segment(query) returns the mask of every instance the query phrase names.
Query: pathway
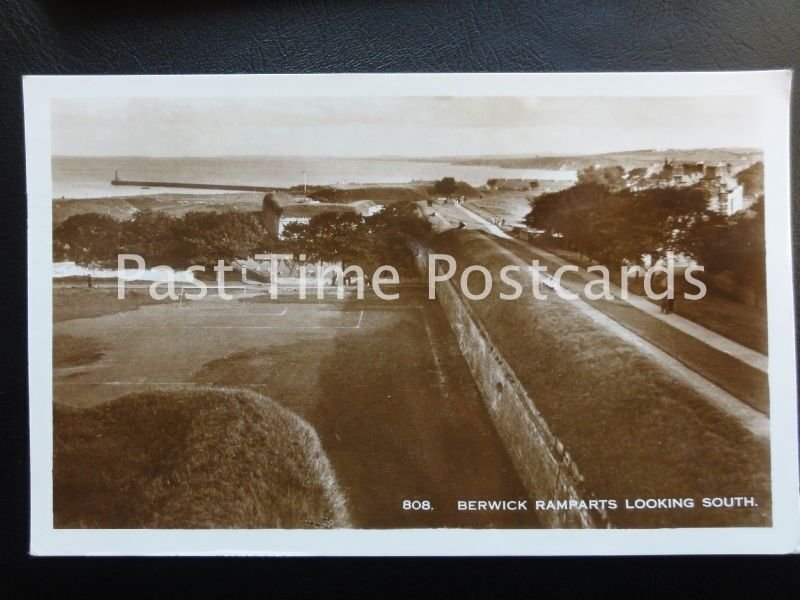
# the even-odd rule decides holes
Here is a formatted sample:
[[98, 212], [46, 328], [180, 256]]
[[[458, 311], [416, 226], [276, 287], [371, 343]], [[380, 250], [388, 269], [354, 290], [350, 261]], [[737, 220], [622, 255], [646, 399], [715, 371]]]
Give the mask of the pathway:
[[[661, 315], [657, 306], [642, 297], [631, 294], [625, 301], [621, 297], [621, 290], [616, 286], [611, 286], [613, 300], [591, 300], [585, 296], [585, 284], [596, 277], [580, 267], [578, 272], [571, 271], [562, 276], [561, 284], [563, 288], [579, 295], [582, 310], [589, 309], [595, 320], [610, 328], [618, 335], [630, 343], [634, 343], [665, 364], [669, 363], [671, 372], [678, 374], [688, 384], [701, 392], [715, 404], [736, 418], [761, 438], [768, 433], [769, 395], [767, 372], [767, 357], [677, 315]], [[466, 227], [489, 233], [498, 245], [523, 264], [529, 265], [534, 259], [548, 268], [549, 274], [568, 263], [556, 255], [515, 239], [487, 220], [462, 206], [437, 206], [440, 229], [446, 221], [453, 228], [465, 215], [469, 220]], [[613, 320], [618, 327], [610, 327], [609, 319]]]

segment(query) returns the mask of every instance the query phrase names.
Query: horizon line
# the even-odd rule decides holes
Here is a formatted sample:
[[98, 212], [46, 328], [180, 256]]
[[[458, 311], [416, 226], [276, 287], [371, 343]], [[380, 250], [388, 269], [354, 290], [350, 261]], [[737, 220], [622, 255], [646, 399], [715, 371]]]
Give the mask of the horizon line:
[[764, 152], [763, 148], [747, 146], [708, 146], [704, 147], [642, 148], [582, 153], [551, 153], [481, 154], [447, 155], [327, 155], [301, 154], [220, 154], [198, 155], [162, 155], [126, 154], [52, 154], [50, 158], [113, 158], [128, 159], [133, 158], [156, 159], [212, 159], [235, 158], [282, 158], [376, 160], [412, 160], [439, 161], [487, 159], [496, 160], [575, 158], [597, 157], [622, 154], [684, 152], [703, 151]]

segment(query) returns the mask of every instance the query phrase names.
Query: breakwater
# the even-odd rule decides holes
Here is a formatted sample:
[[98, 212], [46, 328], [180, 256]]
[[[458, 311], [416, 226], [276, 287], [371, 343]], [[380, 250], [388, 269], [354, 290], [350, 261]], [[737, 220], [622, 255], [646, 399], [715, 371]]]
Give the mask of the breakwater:
[[229, 191], [252, 192], [271, 192], [277, 189], [274, 187], [255, 186], [228, 184], [194, 183], [171, 182], [161, 181], [141, 181], [112, 179], [110, 185], [117, 186], [167, 188], [193, 189]]

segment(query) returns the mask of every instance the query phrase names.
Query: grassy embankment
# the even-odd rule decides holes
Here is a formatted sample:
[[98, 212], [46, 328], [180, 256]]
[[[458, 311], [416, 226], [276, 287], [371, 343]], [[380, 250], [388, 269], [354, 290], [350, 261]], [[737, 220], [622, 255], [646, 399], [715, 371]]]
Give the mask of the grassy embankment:
[[[308, 189], [307, 195], [319, 201], [335, 203], [347, 203], [362, 200], [371, 200], [380, 204], [391, 204], [401, 202], [413, 202], [426, 199], [425, 193], [417, 186], [375, 186], [341, 187], [320, 186]], [[291, 190], [297, 193], [302, 193], [302, 186]]]
[[[768, 350], [767, 314], [765, 307], [756, 307], [732, 300], [710, 288], [704, 298], [697, 300], [682, 300], [683, 291], [692, 294], [697, 292], [696, 286], [688, 285], [682, 277], [677, 277], [675, 283], [677, 299], [675, 305], [675, 313], [751, 349], [766, 354]], [[598, 263], [576, 252], [567, 250], [541, 239], [535, 244], [572, 263], [584, 267]], [[632, 293], [641, 295], [655, 304], [659, 302], [647, 298], [645, 293], [643, 279], [630, 278], [628, 290]], [[619, 274], [612, 271], [612, 281], [620, 285]], [[661, 289], [654, 283], [654, 288], [657, 292]]]
[[[534, 513], [459, 512], [456, 501], [466, 498], [524, 498], [524, 490], [495, 431], [441, 308], [426, 299], [425, 288], [392, 288], [401, 295], [395, 302], [379, 299], [369, 290], [361, 301], [351, 296], [338, 307], [330, 299], [322, 303], [292, 300], [287, 317], [302, 325], [328, 325], [324, 328], [291, 330], [283, 334], [276, 330], [254, 347], [222, 356], [197, 368], [194, 381], [224, 386], [237, 381], [263, 384], [273, 399], [292, 408], [314, 425], [349, 498], [353, 522], [364, 528], [463, 527], [531, 528], [541, 526]], [[430, 499], [434, 511], [403, 511], [401, 504], [403, 498]], [[333, 329], [329, 326], [354, 326], [360, 320], [360, 328]], [[268, 301], [262, 295], [253, 304]]]
[[88, 365], [98, 360], [103, 357], [103, 345], [94, 338], [86, 336], [79, 336], [67, 334], [55, 334], [53, 338], [53, 363], [55, 367], [72, 367]]
[[142, 195], [80, 199], [59, 199], [53, 201], [53, 224], [57, 225], [71, 216], [89, 213], [96, 213], [109, 215], [119, 220], [127, 220], [139, 211], [146, 210], [165, 212], [174, 216], [181, 216], [190, 211], [208, 212], [212, 211], [223, 212], [229, 211], [244, 212], [260, 210], [263, 194], [250, 192], [194, 194], [190, 193], [163, 193], [149, 194], [144, 190]]
[[[683, 384], [665, 368], [590, 319], [574, 303], [553, 296], [538, 302], [530, 292], [530, 279], [524, 277], [525, 294], [517, 301], [501, 301], [495, 293], [486, 300], [470, 302], [475, 313], [482, 322], [503, 357], [508, 361], [555, 435], [562, 441], [585, 478], [587, 490], [597, 498], [674, 498], [712, 496], [756, 495], [759, 506], [753, 509], [709, 509], [611, 512], [612, 522], [621, 526], [644, 527], [763, 525], [770, 522], [770, 464], [768, 447], [753, 437], [741, 424], [713, 407], [705, 398]], [[499, 270], [510, 261], [487, 236], [474, 232], [449, 232], [436, 239], [435, 249], [455, 255], [460, 268], [474, 263], [487, 267], [499, 283]]]
[[54, 525], [60, 528], [278, 528], [347, 527], [349, 520], [344, 498], [314, 429], [295, 414], [267, 398], [249, 391], [202, 388], [189, 391], [149, 392], [129, 395], [85, 410], [54, 405]]
[[125, 299], [118, 299], [116, 287], [110, 288], [66, 287], [53, 287], [53, 322], [58, 322], [76, 319], [88, 318], [134, 310], [146, 305], [173, 302], [170, 300], [154, 300], [146, 289], [127, 289]]
[[[433, 185], [415, 183], [415, 184], [379, 186], [339, 187], [322, 186], [309, 189], [307, 195], [315, 199], [326, 202], [339, 202], [343, 203], [364, 200], [371, 200], [380, 204], [390, 204], [404, 202], [418, 202], [443, 195], [436, 191]], [[475, 198], [479, 196], [479, 191], [465, 182], [456, 181], [451, 196], [464, 196], [470, 198]], [[301, 192], [303, 188], [291, 188], [296, 193]]]

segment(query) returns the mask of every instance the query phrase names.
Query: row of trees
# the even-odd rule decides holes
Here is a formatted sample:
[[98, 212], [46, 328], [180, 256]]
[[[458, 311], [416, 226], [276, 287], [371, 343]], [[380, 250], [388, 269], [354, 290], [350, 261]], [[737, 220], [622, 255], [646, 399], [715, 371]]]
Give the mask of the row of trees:
[[751, 208], [750, 213], [739, 213], [729, 218], [714, 213], [706, 216], [694, 229], [690, 251], [709, 273], [731, 273], [735, 279], [735, 285], [744, 285], [753, 292], [753, 298], [756, 305], [764, 300], [766, 289], [766, 252], [764, 206], [763, 194]]
[[639, 264], [643, 255], [651, 255], [655, 261], [671, 252], [693, 257], [712, 275], [726, 272], [733, 273], [738, 283], [758, 288], [765, 283], [765, 260], [763, 196], [755, 203], [750, 211], [727, 217], [707, 210], [708, 193], [700, 188], [654, 188], [636, 192], [626, 190], [614, 191], [599, 183], [580, 183], [565, 190], [540, 196], [532, 202], [532, 209], [525, 222], [533, 228], [544, 230], [550, 239], [605, 265], [617, 268], [624, 264]]
[[431, 230], [431, 224], [423, 218], [415, 204], [410, 202], [391, 204], [375, 215], [364, 217], [354, 213], [344, 212], [324, 213], [312, 218], [309, 223], [291, 223], [282, 230], [287, 251], [297, 256], [303, 253], [308, 261], [341, 262], [345, 265], [357, 264], [370, 276], [380, 265], [393, 265], [400, 271], [412, 272], [413, 268], [413, 256], [405, 243], [408, 237], [425, 238]]
[[90, 213], [71, 216], [55, 227], [53, 236], [55, 260], [72, 260], [79, 264], [93, 264], [115, 266], [120, 253], [138, 254], [144, 258], [149, 266], [164, 264], [180, 269], [195, 264], [213, 266], [219, 258], [228, 261], [265, 251], [268, 241], [257, 213], [223, 212], [191, 212], [179, 217], [164, 212], [144, 210], [135, 214], [130, 220], [120, 221], [104, 214]]
[[72, 216], [58, 225], [53, 234], [55, 260], [69, 260], [85, 265], [116, 266], [118, 253], [138, 254], [144, 258], [148, 266], [165, 265], [178, 269], [197, 264], [212, 267], [221, 259], [227, 262], [269, 252], [304, 254], [309, 261], [327, 261], [357, 264], [370, 273], [381, 264], [392, 264], [399, 269], [411, 267], [412, 256], [405, 244], [406, 236], [425, 237], [430, 230], [430, 224], [422, 216], [413, 202], [391, 204], [378, 214], [366, 217], [353, 212], [331, 212], [315, 216], [308, 224], [294, 223], [286, 226], [282, 240], [271, 238], [262, 225], [257, 213], [223, 212], [190, 212], [178, 218], [167, 213], [147, 210], [138, 212], [130, 220], [120, 221], [103, 214], [89, 213]]
[[757, 196], [764, 193], [764, 173], [763, 162], [759, 161], [739, 172], [736, 176], [737, 182], [743, 185], [745, 195]]
[[707, 195], [704, 190], [693, 188], [655, 188], [635, 193], [627, 190], [615, 192], [603, 185], [592, 183], [580, 183], [568, 189], [543, 195], [534, 200], [532, 211], [526, 216], [526, 224], [561, 239], [567, 247], [610, 266], [617, 266], [629, 263], [638, 264], [643, 254], [648, 254], [658, 259], [670, 252], [684, 253], [690, 247], [692, 234], [706, 212]]

